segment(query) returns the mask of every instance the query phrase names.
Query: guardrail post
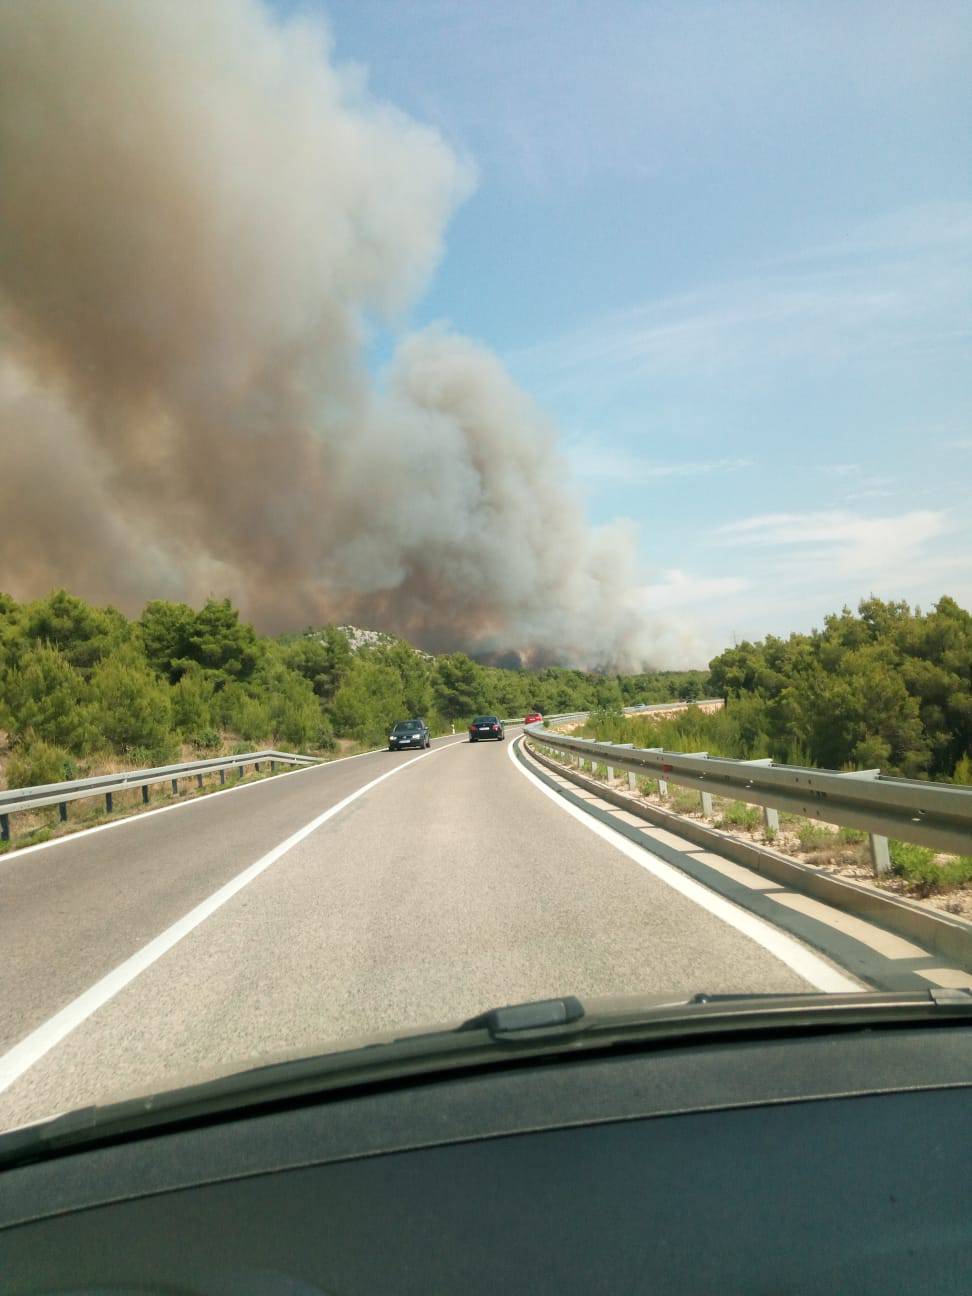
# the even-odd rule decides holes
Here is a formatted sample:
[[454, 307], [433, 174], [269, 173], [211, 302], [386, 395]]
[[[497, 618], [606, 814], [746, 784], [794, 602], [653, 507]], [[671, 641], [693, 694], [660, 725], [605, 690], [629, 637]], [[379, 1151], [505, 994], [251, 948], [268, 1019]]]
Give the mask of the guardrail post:
[[221, 768], [219, 771], [221, 785], [225, 785], [225, 768]]
[[150, 799], [150, 790], [148, 784], [143, 784], [141, 790], [143, 804], [148, 804]]
[[105, 801], [106, 813], [112, 813], [113, 809], [113, 796], [111, 791], [105, 793]]
[[255, 765], [254, 766], [255, 772], [259, 772], [260, 770], [260, 762], [258, 761], [253, 764]]
[[668, 796], [668, 782], [663, 778], [659, 777], [658, 780], [659, 795], [664, 798]]
[[891, 864], [888, 841], [887, 837], [871, 834], [869, 840], [873, 869], [877, 877], [891, 872]]
[[627, 778], [629, 791], [637, 791], [637, 774], [633, 771], [628, 771]]
[[[779, 810], [763, 805], [762, 810], [763, 827], [766, 833], [777, 833], [780, 827]], [[743, 763], [754, 766], [769, 767], [774, 764], [773, 758], [768, 757], [748, 760]]]
[[607, 774], [607, 778], [608, 782], [613, 782], [615, 775], [614, 767], [608, 764], [606, 767]]
[[9, 815], [4, 813], [0, 815], [0, 840], [6, 842], [10, 840]]
[[241, 763], [237, 768], [237, 775], [238, 779], [242, 779], [244, 775], [244, 765]]
[[203, 785], [203, 776], [200, 772], [196, 777], [197, 788], [202, 789]]
[[[874, 876], [881, 876], [891, 872], [891, 864], [888, 840], [886, 836], [871, 833], [869, 837], [869, 844]], [[853, 779], [874, 780], [880, 777], [880, 768], [846, 771], [842, 772], [841, 777]]]
[[703, 790], [700, 794], [700, 798], [702, 813], [704, 817], [709, 818], [713, 817], [713, 809], [712, 794]]
[[64, 802], [60, 802], [58, 806], [60, 822], [66, 822], [68, 817], [67, 804]]
[[178, 780], [174, 778], [171, 781], [172, 791], [173, 795], [178, 795]]
[[271, 772], [274, 772], [276, 768], [276, 761], [272, 759], [270, 761], [270, 768]]

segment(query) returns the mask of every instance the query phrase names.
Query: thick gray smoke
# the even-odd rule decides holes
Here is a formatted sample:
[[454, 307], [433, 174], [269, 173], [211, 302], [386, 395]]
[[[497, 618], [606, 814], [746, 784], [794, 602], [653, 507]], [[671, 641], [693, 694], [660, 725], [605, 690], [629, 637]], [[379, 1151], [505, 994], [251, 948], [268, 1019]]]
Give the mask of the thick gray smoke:
[[435, 133], [369, 99], [358, 77], [336, 70], [321, 26], [272, 18], [255, 0], [0, 0], [0, 478], [3, 484], [0, 585], [24, 598], [58, 585], [132, 609], [144, 598], [231, 594], [264, 630], [343, 618], [402, 632], [427, 648], [520, 653], [529, 659], [635, 666], [658, 656], [658, 636], [631, 602], [633, 537], [620, 527], [594, 532], [583, 521], [548, 427], [492, 355], [461, 337], [429, 331], [403, 339], [380, 391], [371, 384], [361, 356], [367, 319], [396, 317], [435, 268], [449, 215], [471, 188], [472, 174]]

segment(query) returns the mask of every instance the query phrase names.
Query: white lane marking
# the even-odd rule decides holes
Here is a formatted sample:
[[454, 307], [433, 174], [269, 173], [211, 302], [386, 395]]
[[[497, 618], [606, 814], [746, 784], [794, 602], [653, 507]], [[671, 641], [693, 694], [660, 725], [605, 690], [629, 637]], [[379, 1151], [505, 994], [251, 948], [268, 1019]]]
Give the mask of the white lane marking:
[[0, 1094], [5, 1090], [62, 1040], [240, 891], [289, 851], [350, 804], [381, 783], [417, 762], [457, 743], [443, 743], [389, 770], [361, 787], [313, 819], [232, 879], [27, 1036], [0, 1058]]
[[648, 848], [640, 847], [621, 834], [561, 797], [516, 758], [515, 749], [522, 739], [509, 746], [508, 754], [515, 767], [556, 805], [661, 881], [758, 944], [818, 990], [831, 994], [863, 989], [859, 981], [841, 972], [788, 935], [762, 919], [737, 906], [674, 867], [651, 854]]
[[[269, 778], [248, 783], [238, 783], [233, 786], [207, 792], [176, 803], [147, 810], [133, 808], [131, 814], [105, 823], [67, 833], [62, 836], [0, 854], [0, 867], [19, 860], [32, 853], [79, 840], [93, 834], [139, 822], [157, 815], [195, 805], [228, 794], [248, 790], [269, 783]], [[275, 779], [327, 769], [347, 761], [386, 752], [387, 748], [379, 748], [328, 761], [323, 761], [318, 765], [296, 768], [273, 775]], [[453, 745], [440, 739], [432, 740], [442, 746]]]

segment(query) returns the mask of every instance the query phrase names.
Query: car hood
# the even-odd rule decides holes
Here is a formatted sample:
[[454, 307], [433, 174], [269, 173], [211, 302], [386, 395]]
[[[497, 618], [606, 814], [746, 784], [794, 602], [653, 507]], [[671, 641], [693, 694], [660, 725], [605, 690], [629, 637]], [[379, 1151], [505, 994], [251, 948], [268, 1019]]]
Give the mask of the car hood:
[[182, 1085], [101, 1106], [86, 1107], [0, 1135], [0, 1167], [42, 1159], [78, 1148], [191, 1122], [231, 1118], [282, 1102], [311, 1101], [332, 1093], [348, 1094], [383, 1083], [399, 1084], [448, 1077], [448, 1073], [522, 1064], [554, 1055], [567, 1059], [620, 1047], [665, 1048], [717, 1043], [730, 1038], [895, 1026], [972, 1024], [972, 990], [930, 990], [926, 991], [764, 995], [642, 995], [595, 998], [582, 1002], [573, 996], [492, 1009], [471, 1018], [320, 1043], [316, 1051], [281, 1053], [250, 1061], [244, 1069], [229, 1067], [185, 1077]]

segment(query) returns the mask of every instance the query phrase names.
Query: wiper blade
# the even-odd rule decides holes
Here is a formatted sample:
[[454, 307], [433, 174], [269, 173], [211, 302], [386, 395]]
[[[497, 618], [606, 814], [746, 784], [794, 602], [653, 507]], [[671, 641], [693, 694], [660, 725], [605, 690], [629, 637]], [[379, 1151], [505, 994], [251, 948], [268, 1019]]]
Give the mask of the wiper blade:
[[972, 990], [932, 989], [928, 991], [735, 995], [657, 996], [618, 996], [582, 1002], [573, 996], [491, 1009], [453, 1027], [378, 1041], [361, 1047], [266, 1064], [193, 1085], [107, 1105], [86, 1107], [0, 1135], [0, 1169], [106, 1143], [320, 1099], [327, 1095], [344, 1096], [388, 1084], [406, 1084], [494, 1067], [620, 1048], [675, 1047], [743, 1036], [949, 1024], [972, 1025]]

